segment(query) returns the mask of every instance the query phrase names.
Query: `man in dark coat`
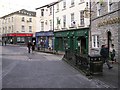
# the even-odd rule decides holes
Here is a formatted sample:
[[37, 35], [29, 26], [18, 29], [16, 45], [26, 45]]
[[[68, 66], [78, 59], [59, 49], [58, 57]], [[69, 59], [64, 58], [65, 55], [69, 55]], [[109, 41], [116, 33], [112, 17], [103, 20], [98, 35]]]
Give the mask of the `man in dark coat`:
[[32, 45], [30, 41], [29, 41], [27, 45], [28, 49], [28, 53], [30, 53], [30, 49]]
[[100, 54], [102, 57], [104, 61], [105, 63], [106, 61], [106, 65], [107, 64], [109, 69], [113, 68], [112, 67], [109, 62], [109, 50], [107, 46], [108, 45], [102, 45], [101, 49]]

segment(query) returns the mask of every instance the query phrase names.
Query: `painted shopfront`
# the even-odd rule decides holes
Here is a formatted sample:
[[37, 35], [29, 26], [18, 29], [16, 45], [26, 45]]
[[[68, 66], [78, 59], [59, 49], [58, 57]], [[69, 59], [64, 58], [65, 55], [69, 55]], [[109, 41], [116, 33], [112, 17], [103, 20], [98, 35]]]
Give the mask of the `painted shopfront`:
[[88, 54], [88, 40], [89, 36], [88, 38], [89, 35], [88, 34], [89, 28], [82, 28], [80, 29], [76, 29], [70, 30], [60, 31], [54, 32], [55, 40], [54, 44], [55, 42], [55, 50], [58, 51], [64, 51], [68, 49], [69, 50], [74, 53], [76, 50], [78, 54]]
[[53, 38], [54, 35], [52, 31], [47, 31], [45, 32], [36, 32], [36, 36], [35, 34], [36, 38], [36, 42], [37, 48], [39, 46], [47, 48], [53, 49], [54, 45], [53, 41], [54, 43]]

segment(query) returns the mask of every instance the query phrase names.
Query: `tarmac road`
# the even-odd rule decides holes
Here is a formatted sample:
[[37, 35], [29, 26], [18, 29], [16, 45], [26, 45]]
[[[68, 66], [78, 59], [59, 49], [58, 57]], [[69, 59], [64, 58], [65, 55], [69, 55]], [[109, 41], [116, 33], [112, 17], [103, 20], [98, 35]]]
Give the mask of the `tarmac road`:
[[46, 53], [36, 52], [28, 54], [27, 52], [27, 48], [26, 47], [16, 46], [3, 46], [2, 49], [2, 88], [108, 88], [108, 86], [103, 83], [97, 83], [95, 80], [89, 79], [83, 75], [75, 69], [63, 61], [61, 60], [63, 56], [61, 55], [55, 55]]

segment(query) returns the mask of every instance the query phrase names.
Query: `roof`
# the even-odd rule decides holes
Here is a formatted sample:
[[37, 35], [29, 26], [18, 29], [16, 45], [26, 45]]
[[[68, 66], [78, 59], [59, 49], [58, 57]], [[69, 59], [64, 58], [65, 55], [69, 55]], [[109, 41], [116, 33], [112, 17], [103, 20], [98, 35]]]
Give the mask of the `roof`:
[[36, 16], [36, 12], [32, 11], [24, 10], [26, 9], [23, 9], [16, 11], [6, 15], [1, 17], [0, 18], [4, 18], [8, 16], [10, 16], [16, 14], [20, 14], [24, 15], [33, 16], [35, 17]]
[[50, 3], [46, 5], [36, 8], [35, 7], [36, 10], [46, 7], [50, 7], [64, 0], [58, 0], [58, 1]]

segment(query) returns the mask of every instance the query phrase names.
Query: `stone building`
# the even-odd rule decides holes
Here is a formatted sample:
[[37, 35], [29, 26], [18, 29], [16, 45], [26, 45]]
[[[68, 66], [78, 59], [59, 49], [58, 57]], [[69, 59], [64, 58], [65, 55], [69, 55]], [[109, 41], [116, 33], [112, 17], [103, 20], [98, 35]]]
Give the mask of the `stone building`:
[[28, 11], [24, 9], [18, 11], [16, 11], [2, 17], [1, 18], [1, 24], [0, 29], [2, 33], [2, 38], [4, 42], [6, 39], [7, 43], [16, 44], [25, 44], [30, 40], [32, 40], [32, 38], [35, 32], [36, 28], [36, 12], [30, 11]]
[[114, 45], [116, 52], [116, 58], [118, 58], [118, 52], [120, 49], [118, 48], [118, 44], [119, 42], [120, 43], [119, 41], [118, 43], [118, 37], [119, 35], [118, 34], [120, 26], [120, 15], [119, 17], [120, 8], [118, 4], [119, 1], [120, 3], [120, 0], [117, 0], [117, 2], [113, 2], [112, 0], [105, 0], [105, 2], [100, 0], [98, 2], [94, 0], [92, 0], [91, 5], [91, 35], [90, 39], [89, 52], [90, 54], [94, 54], [98, 53], [98, 55], [101, 47], [101, 45], [106, 44], [108, 45], [109, 49], [111, 48], [111, 44], [115, 44]]

